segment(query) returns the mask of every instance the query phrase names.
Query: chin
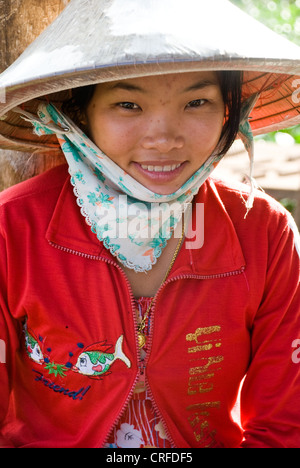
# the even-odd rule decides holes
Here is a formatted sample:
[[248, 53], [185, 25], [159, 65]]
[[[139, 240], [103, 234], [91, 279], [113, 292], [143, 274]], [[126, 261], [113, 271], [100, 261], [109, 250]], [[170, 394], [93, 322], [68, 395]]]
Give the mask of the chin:
[[162, 188], [153, 187], [148, 187], [148, 189], [152, 191], [154, 193], [158, 195], [170, 195], [176, 192], [180, 187], [181, 186], [177, 186], [173, 188], [161, 187]]

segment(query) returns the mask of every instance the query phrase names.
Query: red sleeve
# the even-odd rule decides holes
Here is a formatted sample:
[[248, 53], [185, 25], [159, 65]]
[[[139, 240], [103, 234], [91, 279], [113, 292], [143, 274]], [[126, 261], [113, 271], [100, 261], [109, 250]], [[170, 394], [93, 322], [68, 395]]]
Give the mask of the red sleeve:
[[[300, 444], [300, 359], [296, 359], [296, 351], [294, 347], [300, 337], [300, 288], [299, 284], [300, 270], [298, 235], [300, 235], [285, 222], [284, 228], [275, 225], [269, 240], [270, 246], [268, 268], [266, 278], [257, 278], [257, 281], [265, 281], [265, 292], [259, 309], [253, 321], [252, 332], [252, 359], [244, 383], [241, 394], [241, 415], [244, 432], [243, 448], [298, 448]], [[278, 240], [278, 232], [283, 233]]]
[[5, 437], [3, 433], [5, 419], [7, 414], [12, 383], [14, 370], [14, 362], [17, 349], [19, 346], [19, 335], [17, 331], [18, 328], [16, 322], [10, 314], [9, 311], [7, 296], [7, 260], [5, 244], [5, 240], [1, 233], [1, 216], [0, 219], [0, 448], [12, 448], [11, 444]]

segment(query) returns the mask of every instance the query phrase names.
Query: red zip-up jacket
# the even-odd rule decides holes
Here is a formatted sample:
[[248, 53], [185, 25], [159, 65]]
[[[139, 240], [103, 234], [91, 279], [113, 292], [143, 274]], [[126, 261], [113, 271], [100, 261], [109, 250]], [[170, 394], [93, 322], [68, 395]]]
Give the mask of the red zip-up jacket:
[[[96, 238], [80, 213], [67, 172], [67, 167], [63, 165], [0, 194], [0, 341], [1, 345], [0, 384], [0, 426], [3, 446], [24, 447], [102, 447], [131, 397], [138, 379], [145, 379], [154, 406], [174, 447], [180, 448], [195, 447], [300, 447], [300, 365], [295, 344], [300, 337], [300, 321], [299, 256], [296, 249], [294, 232], [289, 226], [289, 216], [279, 204], [264, 194], [258, 194], [253, 208], [245, 219], [240, 185], [232, 186], [209, 178], [200, 190], [195, 202], [204, 203], [204, 245], [197, 249], [182, 247], [168, 278], [155, 297], [148, 354], [142, 365], [139, 358], [133, 297], [128, 280], [115, 259]], [[241, 396], [241, 426], [234, 422], [231, 415], [241, 382], [245, 375]]]

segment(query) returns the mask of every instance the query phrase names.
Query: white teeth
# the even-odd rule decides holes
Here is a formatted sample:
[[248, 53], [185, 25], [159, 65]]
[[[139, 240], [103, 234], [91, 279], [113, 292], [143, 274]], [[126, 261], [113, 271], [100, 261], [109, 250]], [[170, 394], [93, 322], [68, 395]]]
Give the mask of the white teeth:
[[180, 167], [181, 164], [176, 164], [178, 165], [160, 166], [153, 166], [141, 165], [141, 167], [145, 170], [152, 172], [169, 172], [174, 170]]

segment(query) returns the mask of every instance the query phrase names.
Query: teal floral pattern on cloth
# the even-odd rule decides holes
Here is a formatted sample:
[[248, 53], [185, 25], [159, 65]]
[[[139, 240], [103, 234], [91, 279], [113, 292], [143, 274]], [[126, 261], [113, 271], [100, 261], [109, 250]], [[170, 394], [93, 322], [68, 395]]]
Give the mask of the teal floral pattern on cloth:
[[178, 190], [174, 193], [169, 195], [160, 195], [152, 192], [125, 172], [107, 156], [67, 117], [60, 112], [51, 104], [40, 104], [37, 117], [25, 113], [27, 118], [32, 123], [36, 134], [55, 133], [68, 163], [71, 181], [82, 214], [98, 238], [111, 253], [125, 266], [139, 272], [149, 271], [156, 262], [177, 226], [183, 221], [183, 215], [202, 185], [217, 165], [223, 156], [216, 153], [212, 154], [193, 176]]

